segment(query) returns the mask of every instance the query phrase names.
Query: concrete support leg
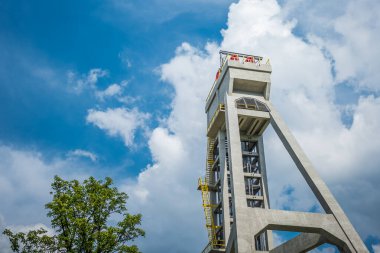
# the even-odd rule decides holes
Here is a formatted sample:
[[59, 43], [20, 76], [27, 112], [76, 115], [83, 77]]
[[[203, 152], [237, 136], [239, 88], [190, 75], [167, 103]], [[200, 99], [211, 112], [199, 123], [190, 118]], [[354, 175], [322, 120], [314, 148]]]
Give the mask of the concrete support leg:
[[[265, 159], [264, 148], [263, 138], [261, 135], [258, 141], [258, 147], [260, 159], [260, 168], [262, 176], [262, 185], [264, 192], [265, 209], [270, 209], [269, 195], [268, 188], [268, 183], [267, 176]], [[273, 248], [273, 238], [272, 231], [268, 230], [267, 232], [266, 230], [266, 235], [268, 247], [269, 249]]]
[[226, 125], [229, 143], [229, 159], [231, 178], [233, 186], [232, 190], [234, 215], [234, 225], [236, 228], [236, 239], [234, 243], [238, 253], [253, 253], [254, 237], [249, 222], [249, 215], [247, 212], [247, 202], [245, 190], [245, 186], [243, 168], [241, 146], [241, 142], [238, 119], [238, 116], [234, 98], [229, 96], [225, 96], [226, 116]]
[[301, 173], [326, 212], [333, 215], [346, 236], [349, 243], [348, 248], [349, 246], [351, 252], [367, 253], [368, 251], [366, 247], [340, 206], [324, 182], [319, 176], [313, 167], [311, 163], [290, 131], [272, 104], [268, 100], [267, 104], [270, 110], [271, 118], [271, 124]]
[[[224, 236], [225, 240], [229, 240], [228, 239], [230, 234], [230, 218], [229, 201], [228, 180], [228, 174], [225, 153], [226, 153], [225, 140], [226, 134], [223, 132], [219, 131], [218, 140], [219, 138], [219, 149], [220, 167], [220, 171], [222, 186], [222, 194], [223, 212]], [[224, 242], [227, 243], [226, 241]]]

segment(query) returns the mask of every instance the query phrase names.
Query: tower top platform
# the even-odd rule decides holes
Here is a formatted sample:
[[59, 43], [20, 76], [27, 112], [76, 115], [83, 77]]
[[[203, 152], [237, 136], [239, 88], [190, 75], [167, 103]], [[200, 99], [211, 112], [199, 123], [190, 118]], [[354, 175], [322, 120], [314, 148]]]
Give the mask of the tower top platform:
[[206, 100], [206, 113], [209, 109], [211, 104], [215, 103], [215, 100], [222, 101], [225, 94], [231, 95], [234, 93], [255, 95], [262, 96], [267, 100], [269, 99], [270, 87], [270, 75], [272, 71], [269, 59], [258, 56], [226, 51], [220, 51], [220, 66], [216, 74], [215, 80], [213, 84]]

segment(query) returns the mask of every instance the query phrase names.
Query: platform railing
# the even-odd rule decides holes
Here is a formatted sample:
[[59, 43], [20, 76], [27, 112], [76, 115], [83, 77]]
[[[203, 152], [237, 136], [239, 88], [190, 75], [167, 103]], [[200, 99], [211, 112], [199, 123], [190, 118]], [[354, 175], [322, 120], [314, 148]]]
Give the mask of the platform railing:
[[[227, 51], [221, 51], [223, 50], [219, 51], [220, 57], [220, 66], [218, 70], [217, 71], [215, 79], [207, 97], [206, 102], [210, 97], [211, 93], [214, 88], [215, 84], [218, 82], [219, 78], [222, 74], [223, 68], [225, 64], [229, 61], [236, 61], [245, 64], [245, 63], [250, 64], [254, 64], [258, 66], [263, 65], [264, 59], [265, 61], [264, 57], [258, 56], [239, 53]], [[270, 65], [270, 61], [269, 58], [266, 58], [265, 65]]]

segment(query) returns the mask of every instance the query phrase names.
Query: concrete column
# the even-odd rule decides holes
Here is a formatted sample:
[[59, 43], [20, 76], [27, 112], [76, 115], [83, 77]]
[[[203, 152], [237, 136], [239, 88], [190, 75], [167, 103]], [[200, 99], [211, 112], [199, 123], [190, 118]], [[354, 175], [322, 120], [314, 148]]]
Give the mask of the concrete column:
[[[261, 182], [263, 189], [264, 201], [264, 205], [265, 209], [270, 209], [269, 193], [268, 188], [267, 176], [266, 169], [265, 156], [263, 138], [261, 135], [258, 140], [259, 163], [259, 164], [262, 177], [262, 182]], [[269, 250], [273, 248], [273, 238], [272, 231], [267, 230], [269, 231], [266, 232]]]
[[238, 120], [238, 116], [234, 98], [226, 95], [225, 99], [226, 115], [226, 124], [229, 147], [229, 161], [231, 177], [234, 213], [234, 225], [236, 229], [236, 248], [238, 253], [250, 253], [254, 252], [254, 237], [250, 228], [249, 217], [247, 210], [247, 201], [245, 191], [245, 186], [243, 170], [241, 146], [240, 134]]
[[225, 141], [226, 133], [222, 131], [219, 131], [218, 135], [219, 141], [219, 147], [220, 169], [221, 180], [222, 196], [222, 201], [224, 228], [225, 243], [227, 244], [227, 241], [230, 235], [230, 224], [229, 203], [229, 199], [227, 175], [227, 173], [228, 175], [225, 152], [226, 153]]

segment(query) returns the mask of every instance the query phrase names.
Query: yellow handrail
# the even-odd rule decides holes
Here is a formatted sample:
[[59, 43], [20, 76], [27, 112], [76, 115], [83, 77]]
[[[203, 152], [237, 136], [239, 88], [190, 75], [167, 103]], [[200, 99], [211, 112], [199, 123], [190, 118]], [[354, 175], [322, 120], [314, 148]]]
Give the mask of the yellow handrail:
[[210, 197], [210, 193], [209, 184], [208, 184], [205, 179], [204, 181], [200, 178], [199, 177], [198, 184], [200, 191], [201, 189], [202, 195], [202, 205], [204, 209], [205, 216], [206, 222], [206, 227], [208, 231], [208, 235], [210, 243], [213, 249], [214, 248], [218, 248], [225, 247], [225, 242], [226, 241], [217, 239], [216, 234], [217, 229], [221, 228], [220, 227], [215, 225], [213, 217], [213, 208], [217, 206], [218, 205], [212, 204], [211, 205]]

